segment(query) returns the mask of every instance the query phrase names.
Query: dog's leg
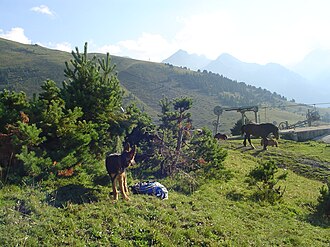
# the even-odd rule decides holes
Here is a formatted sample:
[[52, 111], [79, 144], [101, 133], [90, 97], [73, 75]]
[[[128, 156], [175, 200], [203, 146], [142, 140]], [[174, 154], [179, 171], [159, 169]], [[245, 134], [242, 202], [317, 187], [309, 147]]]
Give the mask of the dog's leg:
[[123, 180], [124, 190], [127, 196], [129, 196], [129, 192], [127, 184], [127, 178], [126, 173], [123, 173], [123, 178], [124, 182]]
[[114, 200], [116, 200], [117, 202], [118, 198], [118, 191], [116, 185], [116, 181], [119, 179], [115, 179], [113, 183], [113, 192]]
[[112, 185], [113, 191], [114, 200], [117, 201], [118, 199], [118, 191], [116, 186], [116, 182], [118, 179], [118, 175], [116, 174], [111, 174]]
[[118, 180], [119, 178], [119, 184], [122, 195], [125, 200], [130, 200], [130, 199], [126, 194], [124, 185], [124, 181], [125, 173], [121, 173], [123, 174], [120, 174]]

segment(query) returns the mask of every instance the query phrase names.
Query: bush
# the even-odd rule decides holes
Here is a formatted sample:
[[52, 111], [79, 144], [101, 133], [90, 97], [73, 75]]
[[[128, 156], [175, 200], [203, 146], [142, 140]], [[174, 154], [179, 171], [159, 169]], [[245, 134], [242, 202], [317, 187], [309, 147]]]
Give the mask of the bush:
[[220, 171], [224, 170], [223, 160], [224, 161], [228, 153], [219, 145], [217, 140], [213, 136], [210, 130], [203, 129], [204, 134], [198, 135], [193, 139], [191, 143], [192, 145], [190, 149], [194, 157], [194, 162], [200, 165], [204, 174], [207, 179], [211, 178], [220, 179], [223, 175]]
[[321, 194], [318, 199], [319, 204], [318, 207], [318, 212], [323, 215], [330, 218], [330, 180], [328, 180], [326, 184], [320, 188], [320, 194]]
[[234, 135], [241, 135], [241, 128], [243, 124], [242, 123], [242, 119], [239, 119], [235, 124], [233, 127], [234, 128], [229, 129], [231, 130], [231, 134]]
[[276, 187], [277, 183], [282, 180], [285, 180], [287, 176], [287, 172], [284, 173], [276, 177], [276, 173], [278, 172], [278, 167], [272, 159], [266, 162], [259, 165], [249, 172], [247, 181], [249, 185], [257, 188], [257, 190], [254, 194], [255, 198], [260, 201], [266, 201], [273, 204], [280, 201], [283, 196], [285, 192], [285, 188], [281, 190], [281, 186]]
[[52, 165], [52, 162], [50, 158], [38, 157], [34, 151], [29, 152], [27, 147], [23, 145], [22, 151], [21, 153], [16, 155], [17, 158], [23, 162], [25, 175], [26, 175], [32, 178], [36, 178], [39, 179], [47, 177], [50, 173]]

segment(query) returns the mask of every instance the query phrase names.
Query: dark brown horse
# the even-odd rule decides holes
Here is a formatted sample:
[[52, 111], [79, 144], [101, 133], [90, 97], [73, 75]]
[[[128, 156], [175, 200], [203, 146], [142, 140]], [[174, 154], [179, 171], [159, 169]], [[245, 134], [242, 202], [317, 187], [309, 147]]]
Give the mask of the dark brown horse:
[[241, 127], [242, 135], [245, 133], [243, 144], [245, 147], [246, 145], [246, 140], [247, 138], [252, 148], [255, 148], [251, 142], [250, 136], [252, 135], [256, 137], [261, 137], [263, 140], [264, 147], [262, 148], [265, 150], [267, 149], [268, 141], [267, 136], [272, 132], [276, 139], [280, 138], [279, 137], [279, 134], [278, 127], [270, 123], [265, 123], [259, 124], [249, 123], [251, 124], [246, 124]]

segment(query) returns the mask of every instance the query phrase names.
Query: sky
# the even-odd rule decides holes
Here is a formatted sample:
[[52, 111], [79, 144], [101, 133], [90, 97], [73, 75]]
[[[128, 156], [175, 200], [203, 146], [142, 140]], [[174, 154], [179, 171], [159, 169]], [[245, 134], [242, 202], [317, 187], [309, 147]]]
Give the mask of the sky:
[[0, 37], [26, 44], [38, 44], [46, 47], [70, 52], [77, 47], [82, 50], [85, 42], [88, 42], [88, 52], [108, 52], [112, 55], [124, 56], [147, 61], [160, 62], [167, 58], [180, 49], [184, 50], [191, 54], [203, 55], [210, 59], [214, 60], [223, 53], [228, 53], [242, 61], [263, 64], [271, 62], [286, 65], [292, 65], [300, 61], [310, 52], [315, 49], [330, 49], [330, 0], [170, 0], [95, 0], [91, 1], [73, 0], [0, 0]]

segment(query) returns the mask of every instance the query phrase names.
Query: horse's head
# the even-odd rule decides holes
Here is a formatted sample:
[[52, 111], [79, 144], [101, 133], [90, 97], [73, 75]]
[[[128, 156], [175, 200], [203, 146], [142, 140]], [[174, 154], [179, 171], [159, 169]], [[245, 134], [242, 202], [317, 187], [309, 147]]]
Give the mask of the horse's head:
[[273, 133], [276, 139], [279, 139], [279, 131], [278, 127], [274, 125]]

